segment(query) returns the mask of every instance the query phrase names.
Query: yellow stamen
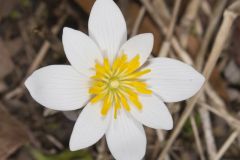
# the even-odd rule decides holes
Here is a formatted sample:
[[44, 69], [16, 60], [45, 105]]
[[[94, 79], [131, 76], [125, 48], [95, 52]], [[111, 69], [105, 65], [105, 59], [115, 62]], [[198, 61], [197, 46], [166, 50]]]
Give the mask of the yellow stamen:
[[95, 103], [99, 101], [104, 98], [105, 94], [104, 94], [100, 93], [102, 94], [98, 94], [93, 98], [91, 99], [91, 103]]
[[130, 100], [140, 111], [142, 109], [142, 105], [139, 100], [138, 97], [137, 93], [136, 93], [132, 90], [129, 88], [126, 87], [122, 90], [125, 90], [123, 91], [127, 93]]
[[106, 73], [109, 74], [110, 74], [111, 70], [110, 63], [109, 65], [109, 60], [106, 58], [104, 58], [104, 68]]
[[126, 73], [128, 74], [131, 73], [137, 69], [138, 69], [140, 65], [139, 58], [140, 60], [140, 56], [138, 55], [136, 56], [129, 62], [126, 71], [127, 69]]
[[105, 116], [108, 112], [111, 106], [111, 99], [110, 95], [107, 95], [105, 99], [104, 98], [103, 106], [101, 111], [102, 115], [104, 115]]
[[92, 86], [89, 90], [89, 93], [92, 94], [98, 94], [98, 93], [103, 91], [103, 89], [99, 87], [95, 86], [93, 88]]
[[140, 65], [140, 56], [138, 55], [134, 56], [129, 62], [125, 53], [121, 53], [121, 55], [115, 59], [111, 65], [108, 58], [104, 58], [103, 64], [96, 63], [95, 68], [95, 75], [91, 77], [91, 87], [89, 88], [89, 92], [93, 97], [90, 102], [95, 103], [102, 101], [102, 106], [101, 113], [103, 116], [107, 115], [111, 107], [113, 107], [114, 115], [115, 120], [117, 117], [118, 110], [122, 108], [129, 112], [131, 111], [131, 107], [129, 103], [130, 102], [140, 110], [142, 109], [142, 105], [139, 99], [138, 94], [152, 94], [152, 91], [148, 89], [148, 84], [142, 80], [145, 80], [140, 77], [152, 71], [149, 69], [145, 69], [143, 70], [139, 69]]
[[144, 69], [146, 70], [139, 71], [129, 75], [123, 78], [128, 79], [134, 79], [139, 78], [139, 77], [148, 73], [152, 71], [149, 69]]
[[146, 94], [152, 94], [152, 91], [150, 89], [144, 88], [136, 88], [136, 89], [139, 93]]
[[117, 95], [116, 93], [114, 98], [115, 98], [114, 114], [114, 117], [116, 120], [117, 116], [117, 110], [120, 109], [120, 105], [119, 98], [118, 99]]
[[128, 111], [130, 111], [130, 107], [128, 103], [126, 98], [125, 97], [122, 93], [119, 93], [120, 100], [125, 110], [126, 109]]

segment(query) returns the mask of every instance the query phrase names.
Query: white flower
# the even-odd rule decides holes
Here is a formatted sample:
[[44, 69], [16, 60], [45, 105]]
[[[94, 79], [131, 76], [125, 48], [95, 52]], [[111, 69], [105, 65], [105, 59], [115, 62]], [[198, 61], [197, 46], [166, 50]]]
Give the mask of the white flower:
[[144, 156], [146, 148], [146, 137], [143, 126], [144, 125], [152, 128], [170, 130], [173, 126], [173, 120], [164, 102], [175, 102], [187, 99], [195, 94], [201, 88], [205, 78], [190, 66], [176, 60], [167, 58], [158, 58], [148, 59], [153, 46], [153, 35], [149, 33], [137, 35], [127, 41], [127, 32], [125, 20], [121, 12], [115, 3], [111, 0], [97, 0], [92, 9], [89, 20], [89, 36], [79, 31], [68, 28], [64, 28], [63, 33], [63, 44], [66, 55], [71, 65], [53, 65], [42, 68], [36, 71], [26, 80], [25, 84], [31, 95], [37, 102], [50, 109], [66, 111], [79, 109], [85, 106], [75, 124], [70, 141], [70, 150], [78, 150], [90, 146], [97, 142], [101, 137], [106, 136], [108, 146], [113, 156], [119, 160], [139, 160]]

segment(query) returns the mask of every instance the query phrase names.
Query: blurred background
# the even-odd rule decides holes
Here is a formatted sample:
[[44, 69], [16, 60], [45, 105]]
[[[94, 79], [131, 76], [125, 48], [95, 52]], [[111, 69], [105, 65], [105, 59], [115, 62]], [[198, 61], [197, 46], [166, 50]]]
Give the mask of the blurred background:
[[[178, 59], [193, 66], [202, 73], [208, 80], [201, 92], [187, 102], [167, 104], [174, 118], [174, 127], [172, 131], [156, 130], [145, 128], [148, 141], [145, 160], [240, 160], [240, 136], [239, 132], [240, 126], [240, 20], [237, 16], [240, 12], [239, 1], [229, 0], [118, 0], [117, 3], [121, 9], [127, 22], [129, 37], [139, 33], [150, 32], [154, 34], [155, 41], [152, 56], [165, 56]], [[68, 143], [78, 112], [58, 112], [46, 109], [35, 102], [30, 96], [23, 84], [26, 77], [38, 68], [52, 64], [64, 64], [68, 63], [64, 53], [61, 41], [62, 31], [64, 25], [87, 33], [87, 26], [90, 10], [95, 0], [0, 0], [0, 160], [113, 160], [106, 145], [105, 139], [100, 140], [97, 144], [84, 150], [73, 152], [69, 151]]]

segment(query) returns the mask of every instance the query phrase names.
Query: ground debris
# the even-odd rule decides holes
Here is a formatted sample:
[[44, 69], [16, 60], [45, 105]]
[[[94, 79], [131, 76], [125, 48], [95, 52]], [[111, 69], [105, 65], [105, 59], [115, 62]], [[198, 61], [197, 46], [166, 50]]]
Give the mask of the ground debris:
[[28, 142], [28, 135], [27, 131], [21, 123], [8, 113], [8, 112], [2, 104], [0, 103], [0, 146], [0, 159], [3, 160], [8, 159], [6, 158], [15, 152], [15, 151]]
[[10, 53], [9, 52], [7, 48], [6, 48], [4, 43], [2, 39], [0, 39], [0, 52], [1, 50], [0, 59], [0, 79], [4, 78], [7, 75], [12, 71], [13, 71], [14, 67], [14, 65], [11, 59]]

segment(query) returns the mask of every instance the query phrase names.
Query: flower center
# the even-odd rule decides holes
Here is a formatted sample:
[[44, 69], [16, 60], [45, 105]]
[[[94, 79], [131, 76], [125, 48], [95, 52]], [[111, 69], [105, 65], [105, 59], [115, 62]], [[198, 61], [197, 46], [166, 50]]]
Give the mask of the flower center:
[[148, 69], [140, 70], [140, 56], [138, 55], [129, 61], [128, 62], [126, 54], [122, 54], [121, 56], [117, 57], [110, 66], [109, 60], [105, 57], [103, 64], [96, 63], [95, 68], [95, 75], [91, 77], [91, 86], [88, 92], [94, 97], [91, 99], [91, 103], [95, 103], [101, 101], [102, 101], [102, 108], [101, 113], [104, 117], [107, 114], [111, 107], [115, 108], [114, 109], [114, 117], [117, 118], [117, 111], [123, 107], [127, 112], [131, 109], [129, 104], [131, 103], [135, 106], [140, 110], [142, 109], [142, 105], [138, 97], [139, 94], [152, 94], [152, 91], [148, 89], [148, 87], [145, 81], [141, 79], [141, 76], [150, 72], [152, 70]]
[[110, 87], [114, 89], [118, 88], [120, 84], [118, 80], [113, 80], [111, 81], [110, 82]]

